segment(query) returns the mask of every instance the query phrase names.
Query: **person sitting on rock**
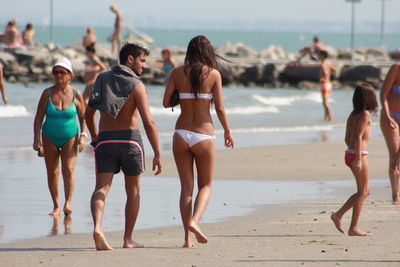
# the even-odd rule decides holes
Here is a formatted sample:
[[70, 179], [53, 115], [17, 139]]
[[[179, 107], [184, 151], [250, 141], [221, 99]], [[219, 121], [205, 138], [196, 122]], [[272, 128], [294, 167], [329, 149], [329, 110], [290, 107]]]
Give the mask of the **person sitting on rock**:
[[326, 50], [325, 47], [320, 40], [318, 36], [314, 36], [313, 39], [313, 43], [304, 47], [299, 51], [300, 55], [296, 62], [300, 62], [303, 57], [307, 55], [309, 55], [312, 60], [319, 60], [319, 55], [320, 51]]

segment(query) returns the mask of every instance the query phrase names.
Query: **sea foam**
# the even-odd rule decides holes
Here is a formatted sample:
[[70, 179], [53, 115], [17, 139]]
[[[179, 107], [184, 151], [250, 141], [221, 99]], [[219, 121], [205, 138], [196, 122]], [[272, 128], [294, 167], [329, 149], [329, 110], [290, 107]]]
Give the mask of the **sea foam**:
[[26, 117], [31, 115], [24, 106], [20, 105], [2, 105], [4, 106], [0, 106], [0, 118], [23, 117]]

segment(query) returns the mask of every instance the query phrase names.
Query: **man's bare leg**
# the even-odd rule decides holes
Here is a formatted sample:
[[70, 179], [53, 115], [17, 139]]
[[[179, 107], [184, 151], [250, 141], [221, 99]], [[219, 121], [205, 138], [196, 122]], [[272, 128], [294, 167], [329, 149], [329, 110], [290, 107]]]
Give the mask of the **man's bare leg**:
[[323, 99], [324, 115], [324, 119], [327, 121], [332, 121], [332, 116], [330, 107], [328, 101], [328, 96], [323, 96], [322, 99]]
[[96, 173], [96, 186], [91, 199], [91, 208], [92, 216], [94, 224], [93, 236], [95, 244], [97, 250], [112, 250], [112, 247], [108, 243], [106, 239], [104, 234], [102, 225], [103, 217], [104, 213], [105, 199], [110, 189], [112, 183], [113, 173]]
[[124, 240], [123, 244], [123, 248], [143, 248], [144, 246], [132, 240], [132, 235], [138, 214], [140, 205], [140, 176], [131, 176], [125, 175], [125, 188], [127, 199], [125, 209], [125, 231], [123, 240]]

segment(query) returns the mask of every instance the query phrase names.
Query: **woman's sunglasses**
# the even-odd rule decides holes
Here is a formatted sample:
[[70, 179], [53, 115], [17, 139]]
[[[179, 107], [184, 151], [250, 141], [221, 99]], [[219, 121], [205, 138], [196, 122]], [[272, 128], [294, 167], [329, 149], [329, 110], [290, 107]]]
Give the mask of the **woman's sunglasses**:
[[66, 71], [60, 70], [53, 70], [53, 75], [56, 75], [61, 74], [59, 75], [64, 76], [68, 73]]

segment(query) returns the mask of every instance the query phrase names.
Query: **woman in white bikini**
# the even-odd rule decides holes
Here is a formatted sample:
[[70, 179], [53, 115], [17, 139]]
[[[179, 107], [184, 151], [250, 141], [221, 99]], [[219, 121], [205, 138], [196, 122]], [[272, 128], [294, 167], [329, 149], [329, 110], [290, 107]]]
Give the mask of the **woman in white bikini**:
[[[185, 233], [185, 240], [184, 247], [194, 247], [191, 233], [194, 233], [198, 242], [203, 244], [208, 242], [207, 238], [202, 232], [199, 226], [199, 222], [209, 202], [214, 166], [214, 128], [210, 111], [211, 103], [213, 102], [219, 120], [224, 130], [224, 146], [234, 148], [234, 142], [230, 132], [223, 103], [221, 76], [219, 72], [217, 59], [223, 59], [216, 52], [209, 40], [204, 36], [199, 35], [193, 38], [189, 43], [186, 54], [184, 65], [173, 70], [164, 94], [163, 103], [165, 108], [171, 107], [170, 100], [176, 89], [179, 93], [181, 113], [176, 123], [173, 139], [173, 152], [181, 183], [180, 210]], [[194, 162], [197, 170], [198, 192], [192, 209], [192, 198], [194, 186]]]

